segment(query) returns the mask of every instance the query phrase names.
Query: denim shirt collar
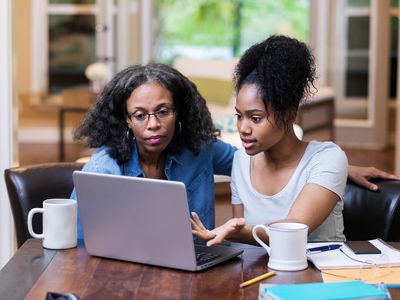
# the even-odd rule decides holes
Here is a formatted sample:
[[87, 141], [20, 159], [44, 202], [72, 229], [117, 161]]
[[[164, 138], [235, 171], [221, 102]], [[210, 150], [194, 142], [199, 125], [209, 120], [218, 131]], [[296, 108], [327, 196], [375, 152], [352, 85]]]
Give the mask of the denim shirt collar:
[[[140, 164], [137, 146], [135, 139], [132, 139], [132, 158], [126, 162], [122, 166], [122, 171], [123, 175], [138, 177], [146, 177], [142, 169]], [[175, 163], [183, 165], [182, 159], [181, 159], [179, 154], [174, 154], [166, 153], [166, 159], [164, 171], [167, 179], [170, 179], [172, 165]]]

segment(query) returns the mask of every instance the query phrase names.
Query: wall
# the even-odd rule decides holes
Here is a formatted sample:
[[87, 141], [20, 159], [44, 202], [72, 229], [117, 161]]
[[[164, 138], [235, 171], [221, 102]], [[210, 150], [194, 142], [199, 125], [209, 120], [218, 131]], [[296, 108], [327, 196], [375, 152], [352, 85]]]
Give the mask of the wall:
[[[0, 46], [0, 64], [2, 67], [0, 74], [0, 160], [0, 173], [3, 178], [4, 169], [11, 167], [13, 159], [13, 128], [17, 124], [13, 124], [12, 77], [12, 67], [13, 57], [12, 53], [11, 24], [11, 1], [0, 1]], [[12, 255], [13, 251], [13, 234], [12, 217], [4, 181], [0, 179], [0, 269], [5, 264]]]

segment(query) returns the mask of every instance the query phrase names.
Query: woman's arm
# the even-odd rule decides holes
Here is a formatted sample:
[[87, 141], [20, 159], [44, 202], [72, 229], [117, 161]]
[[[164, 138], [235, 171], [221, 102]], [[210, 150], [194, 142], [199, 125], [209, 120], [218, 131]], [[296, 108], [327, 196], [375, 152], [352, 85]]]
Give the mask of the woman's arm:
[[[309, 226], [309, 233], [315, 230], [329, 215], [334, 208], [339, 198], [337, 194], [319, 185], [310, 183], [305, 185], [292, 206], [286, 218], [273, 222], [297, 222], [305, 224]], [[204, 240], [208, 240], [207, 245], [210, 246], [221, 243], [225, 238], [235, 242], [240, 242], [250, 244], [257, 244], [253, 237], [252, 232], [253, 226], [245, 224], [245, 220], [243, 217], [243, 205], [232, 205], [233, 218], [228, 221], [224, 224], [210, 231], [205, 229], [197, 215], [193, 215], [192, 225], [194, 235]], [[264, 242], [269, 243], [268, 237], [264, 232], [260, 231], [259, 236]]]
[[339, 200], [339, 196], [333, 192], [319, 185], [310, 183], [311, 184], [306, 184], [291, 207], [287, 216], [284, 220], [279, 220], [279, 222], [286, 221], [303, 223], [309, 226], [309, 233], [313, 232], [329, 215], [332, 211]]

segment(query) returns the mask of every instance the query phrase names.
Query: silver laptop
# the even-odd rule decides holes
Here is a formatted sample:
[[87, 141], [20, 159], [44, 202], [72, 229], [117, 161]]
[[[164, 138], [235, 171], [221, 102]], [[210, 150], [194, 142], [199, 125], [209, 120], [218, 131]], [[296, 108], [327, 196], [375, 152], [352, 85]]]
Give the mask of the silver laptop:
[[80, 216], [86, 248], [90, 255], [192, 271], [204, 269], [237, 256], [244, 251], [236, 247], [219, 246], [209, 247], [195, 244], [192, 235], [187, 196], [184, 184], [180, 182], [103, 174], [74, 171], [73, 176], [74, 184], [76, 189]]

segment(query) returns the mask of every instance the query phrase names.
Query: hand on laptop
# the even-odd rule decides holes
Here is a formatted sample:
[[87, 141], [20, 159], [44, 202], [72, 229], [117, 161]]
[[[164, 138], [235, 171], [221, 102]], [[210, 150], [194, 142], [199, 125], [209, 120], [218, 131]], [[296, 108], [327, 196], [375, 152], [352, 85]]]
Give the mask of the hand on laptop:
[[210, 231], [206, 229], [196, 213], [192, 211], [192, 217], [191, 221], [192, 227], [192, 231], [193, 235], [201, 239], [208, 241], [206, 246], [210, 246], [222, 243], [224, 240], [228, 238], [241, 229], [245, 226], [245, 218], [233, 218], [228, 221], [224, 224]]

